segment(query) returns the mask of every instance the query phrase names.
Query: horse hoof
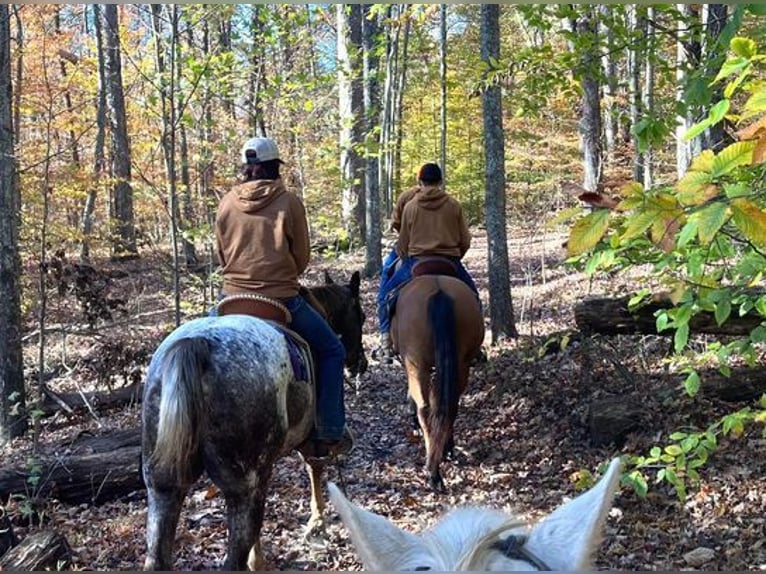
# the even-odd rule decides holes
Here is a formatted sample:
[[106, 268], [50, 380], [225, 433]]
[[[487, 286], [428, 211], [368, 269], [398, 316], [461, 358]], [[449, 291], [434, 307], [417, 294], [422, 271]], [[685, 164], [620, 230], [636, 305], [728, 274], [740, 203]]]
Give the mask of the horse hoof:
[[324, 519], [320, 517], [321, 518], [311, 518], [308, 523], [305, 530], [304, 535], [305, 539], [315, 538], [323, 536], [326, 532]]
[[442, 494], [446, 493], [446, 488], [443, 480], [440, 475], [429, 475], [429, 483], [431, 488], [434, 492], [438, 494]]

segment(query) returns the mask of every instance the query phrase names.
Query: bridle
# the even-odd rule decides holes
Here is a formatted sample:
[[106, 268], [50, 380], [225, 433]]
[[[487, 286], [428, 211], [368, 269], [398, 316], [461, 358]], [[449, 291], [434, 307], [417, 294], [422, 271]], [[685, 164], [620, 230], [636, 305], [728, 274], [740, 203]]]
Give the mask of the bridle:
[[539, 571], [552, 571], [552, 569], [543, 561], [528, 549], [524, 546], [526, 542], [526, 537], [522, 535], [516, 535], [512, 534], [503, 539], [498, 540], [489, 547], [500, 552], [508, 559], [525, 561], [533, 565]]

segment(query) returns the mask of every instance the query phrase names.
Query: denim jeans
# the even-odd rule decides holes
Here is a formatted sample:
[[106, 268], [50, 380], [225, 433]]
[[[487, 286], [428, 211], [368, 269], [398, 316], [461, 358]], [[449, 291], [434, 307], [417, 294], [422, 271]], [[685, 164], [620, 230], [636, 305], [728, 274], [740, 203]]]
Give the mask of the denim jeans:
[[[416, 258], [409, 257], [402, 260], [400, 267], [389, 277], [385, 280], [385, 263], [381, 275], [381, 284], [377, 300], [378, 304], [377, 311], [378, 316], [379, 332], [383, 335], [388, 334], [390, 327], [390, 317], [388, 301], [389, 294], [412, 278], [412, 268], [416, 262]], [[456, 270], [456, 277], [468, 285], [475, 295], [481, 306], [481, 301], [479, 295], [478, 290], [472, 278], [458, 257], [444, 257], [450, 260], [455, 266]]]
[[288, 326], [306, 340], [312, 349], [316, 365], [317, 390], [316, 423], [313, 438], [325, 440], [336, 440], [342, 438], [345, 422], [344, 389], [343, 370], [345, 358], [345, 350], [339, 338], [322, 317], [299, 295], [281, 301], [292, 314], [292, 323]]

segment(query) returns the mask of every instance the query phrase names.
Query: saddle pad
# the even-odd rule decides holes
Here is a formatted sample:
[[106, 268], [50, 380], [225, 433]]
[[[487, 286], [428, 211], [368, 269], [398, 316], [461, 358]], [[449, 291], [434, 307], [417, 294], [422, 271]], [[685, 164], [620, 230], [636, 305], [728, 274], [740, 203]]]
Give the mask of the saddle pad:
[[297, 381], [307, 381], [313, 386], [315, 385], [313, 360], [309, 345], [303, 338], [293, 331], [278, 323], [272, 323], [275, 328], [284, 336], [292, 368]]
[[285, 326], [292, 320], [289, 312], [286, 307], [279, 302], [265, 297], [253, 294], [234, 294], [226, 297], [217, 304], [218, 315], [241, 314], [252, 316], [276, 323]]
[[418, 259], [414, 264], [412, 268], [412, 276], [415, 277], [425, 275], [446, 275], [455, 277], [457, 273], [455, 265], [447, 259], [436, 257], [430, 258]]

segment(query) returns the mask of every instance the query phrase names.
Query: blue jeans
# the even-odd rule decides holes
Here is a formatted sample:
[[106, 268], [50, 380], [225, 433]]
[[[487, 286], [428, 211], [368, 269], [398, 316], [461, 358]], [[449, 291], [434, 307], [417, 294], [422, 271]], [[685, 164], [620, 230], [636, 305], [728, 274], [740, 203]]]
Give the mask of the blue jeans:
[[345, 424], [345, 417], [343, 369], [345, 358], [345, 350], [339, 338], [322, 317], [299, 295], [281, 301], [292, 314], [292, 323], [288, 326], [306, 340], [310, 346], [314, 355], [316, 366], [317, 389], [316, 422], [313, 438], [325, 440], [336, 440], [342, 437]]
[[[416, 260], [415, 258], [409, 257], [403, 260], [400, 266], [390, 277], [386, 278], [385, 274], [386, 272], [385, 263], [381, 275], [381, 284], [377, 301], [378, 305], [377, 310], [378, 317], [379, 331], [382, 335], [388, 334], [390, 328], [389, 295], [412, 278], [412, 268]], [[472, 278], [458, 257], [444, 257], [455, 265], [456, 271], [456, 277], [468, 285], [475, 295], [481, 306], [481, 301], [479, 295], [478, 290]]]

